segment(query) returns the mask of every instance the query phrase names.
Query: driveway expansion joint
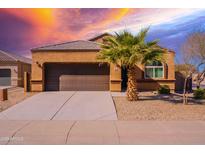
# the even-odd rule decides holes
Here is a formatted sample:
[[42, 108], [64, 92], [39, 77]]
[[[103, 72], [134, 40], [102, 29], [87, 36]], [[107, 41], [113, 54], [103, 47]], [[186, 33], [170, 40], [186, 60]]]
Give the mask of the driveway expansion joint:
[[118, 139], [118, 144], [121, 144], [119, 131], [117, 126], [116, 121], [113, 121], [116, 131]]
[[74, 121], [70, 128], [69, 129], [66, 136], [65, 144], [67, 144], [68, 139], [71, 131], [74, 126], [77, 122], [78, 121]]
[[115, 114], [116, 114], [118, 120], [118, 113], [117, 109], [116, 104], [110, 91], [111, 100], [112, 99], [115, 110]]
[[50, 120], [53, 120], [54, 118], [60, 111], [65, 105], [68, 101], [69, 103], [69, 100], [78, 92], [74, 92], [61, 106], [60, 107], [54, 114], [51, 118]]
[[10, 143], [11, 139], [12, 138], [20, 131], [30, 124], [31, 124], [32, 121], [30, 121], [28, 122], [21, 127], [15, 131], [9, 139], [7, 143], [5, 144], [8, 145]]

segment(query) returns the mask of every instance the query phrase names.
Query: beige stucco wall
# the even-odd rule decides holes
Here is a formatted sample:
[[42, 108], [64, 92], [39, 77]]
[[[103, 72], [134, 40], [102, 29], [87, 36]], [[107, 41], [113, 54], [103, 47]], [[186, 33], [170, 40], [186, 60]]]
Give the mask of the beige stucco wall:
[[144, 80], [137, 82], [137, 89], [140, 91], [149, 91], [156, 90], [162, 85], [168, 85], [173, 92], [175, 89], [175, 83], [174, 85], [175, 81], [173, 80], [154, 80], [150, 81], [152, 80], [146, 81], [147, 80]]
[[31, 72], [31, 64], [24, 63], [20, 62], [18, 62], [18, 86], [23, 87], [24, 85], [24, 72], [32, 73]]
[[[71, 62], [82, 63], [92, 63], [99, 62], [96, 57], [98, 51], [44, 51], [40, 52], [36, 51], [32, 53], [32, 67], [31, 86], [31, 90], [34, 91], [44, 91], [44, 64], [47, 63], [67, 63]], [[120, 91], [121, 89], [121, 80], [120, 82], [121, 76], [121, 70], [115, 70], [112, 64], [110, 67], [110, 80], [111, 78], [110, 85], [110, 90], [115, 91]], [[117, 86], [115, 82], [112, 82], [112, 79], [117, 79], [119, 80]]]
[[121, 75], [121, 68], [120, 68], [113, 64], [111, 64], [110, 67], [110, 91], [121, 91], [121, 80], [122, 82]]
[[[40, 51], [35, 51], [33, 52], [32, 53], [32, 67], [31, 86], [31, 90], [34, 91], [44, 91], [44, 64], [47, 63], [66, 63], [73, 62], [80, 63], [84, 63], [101, 62], [95, 59], [98, 51]], [[156, 80], [149, 80], [144, 78], [144, 67], [143, 65], [139, 65], [137, 69], [137, 79], [138, 83], [137, 85], [138, 89], [142, 91], [147, 90], [157, 90], [160, 84], [161, 85], [169, 85], [172, 90], [176, 89], [175, 88], [175, 77], [174, 58], [175, 54], [172, 52], [167, 52], [165, 55], [165, 63], [166, 63], [168, 67], [166, 67], [165, 73], [167, 76], [165, 75], [165, 78], [160, 79]], [[110, 67], [110, 90], [113, 91], [121, 91], [121, 68], [115, 66], [115, 65], [111, 64]]]

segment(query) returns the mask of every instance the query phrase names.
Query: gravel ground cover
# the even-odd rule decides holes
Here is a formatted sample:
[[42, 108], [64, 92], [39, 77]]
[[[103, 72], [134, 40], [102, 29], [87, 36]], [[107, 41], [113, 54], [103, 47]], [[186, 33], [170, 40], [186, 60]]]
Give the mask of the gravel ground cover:
[[4, 101], [0, 101], [0, 112], [7, 109], [8, 108], [20, 102], [29, 97], [35, 95], [33, 94], [37, 94], [35, 93], [29, 92], [25, 93], [23, 88], [17, 87], [13, 87], [15, 88], [9, 88], [8, 91], [8, 100]]
[[154, 94], [149, 94], [143, 95], [141, 94], [140, 100], [133, 102], [131, 102], [127, 101], [126, 97], [122, 96], [113, 97], [118, 117], [118, 120], [205, 120], [205, 104], [200, 104], [194, 103], [190, 100], [188, 105], [184, 105], [181, 103], [182, 101], [180, 97], [175, 95], [167, 96], [158, 96]]

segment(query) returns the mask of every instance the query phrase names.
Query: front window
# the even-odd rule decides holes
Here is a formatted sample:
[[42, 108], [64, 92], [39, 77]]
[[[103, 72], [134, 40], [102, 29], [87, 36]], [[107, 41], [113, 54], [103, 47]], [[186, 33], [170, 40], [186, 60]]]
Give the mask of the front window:
[[147, 63], [145, 66], [145, 78], [163, 78], [164, 76], [164, 68], [162, 63], [158, 61], [155, 61], [151, 63]]

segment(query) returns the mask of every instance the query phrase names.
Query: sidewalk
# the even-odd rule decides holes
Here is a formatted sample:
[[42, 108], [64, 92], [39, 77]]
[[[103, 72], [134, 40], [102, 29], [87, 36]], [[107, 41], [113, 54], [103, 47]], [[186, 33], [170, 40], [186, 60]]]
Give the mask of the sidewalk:
[[50, 121], [6, 121], [2, 120], [0, 123], [0, 144], [205, 144], [205, 121], [54, 121], [56, 120]]

